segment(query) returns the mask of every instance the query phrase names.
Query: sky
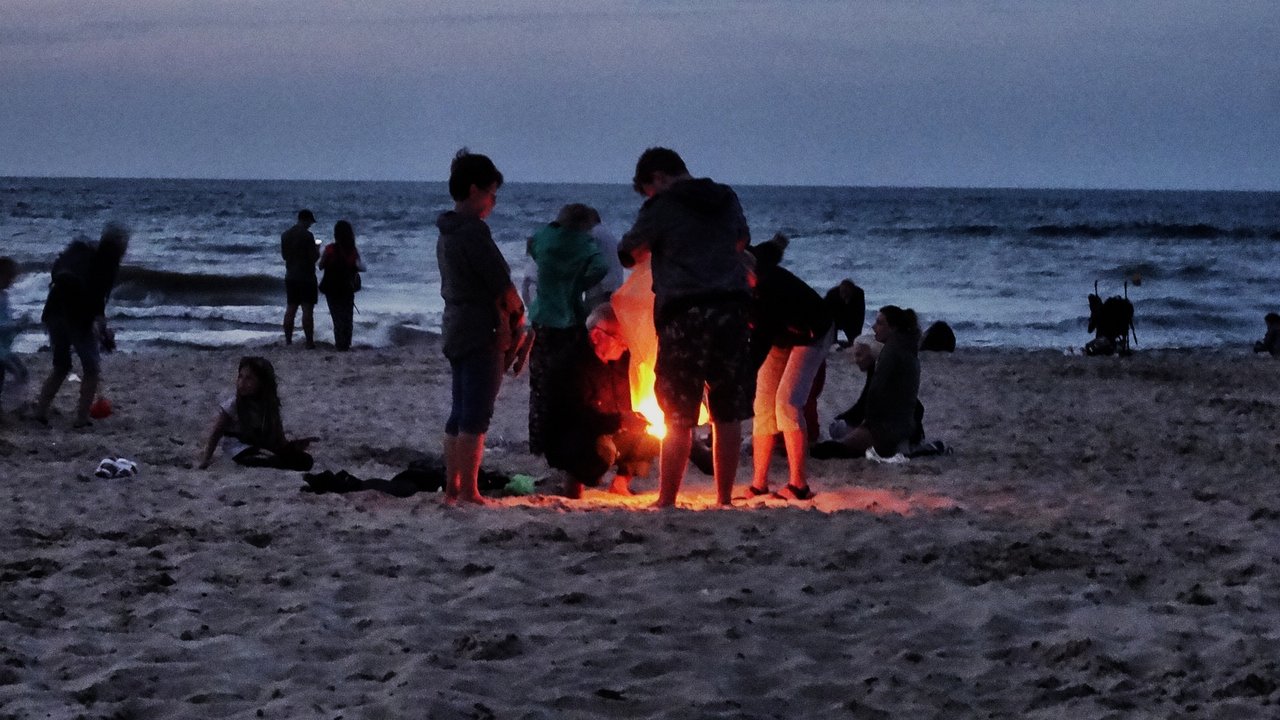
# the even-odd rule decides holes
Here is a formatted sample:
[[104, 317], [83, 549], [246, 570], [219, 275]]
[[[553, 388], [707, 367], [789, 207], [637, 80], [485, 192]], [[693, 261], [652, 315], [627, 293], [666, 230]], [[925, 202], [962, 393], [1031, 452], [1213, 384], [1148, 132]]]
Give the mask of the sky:
[[1272, 0], [287, 0], [0, 0], [0, 176], [172, 177], [391, 180], [442, 180], [453, 152], [464, 145], [491, 156], [510, 181], [628, 183], [641, 150], [658, 144], [679, 150], [693, 173], [737, 184], [1280, 190], [1280, 2]]

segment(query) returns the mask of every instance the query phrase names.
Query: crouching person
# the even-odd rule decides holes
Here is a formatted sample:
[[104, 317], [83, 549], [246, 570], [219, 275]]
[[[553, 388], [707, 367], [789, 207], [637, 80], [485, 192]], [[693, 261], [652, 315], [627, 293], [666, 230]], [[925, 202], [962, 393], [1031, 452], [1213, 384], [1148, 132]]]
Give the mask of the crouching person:
[[646, 431], [647, 421], [632, 409], [629, 381], [629, 357], [619, 322], [610, 305], [603, 304], [590, 313], [586, 323], [591, 346], [576, 353], [563, 368], [566, 392], [558, 393], [547, 409], [545, 454], [550, 466], [566, 474], [564, 494], [572, 498], [581, 497], [583, 486], [597, 486], [611, 467], [617, 468], [608, 491], [629, 496], [631, 477], [647, 475], [652, 462], [660, 450], [660, 441]]

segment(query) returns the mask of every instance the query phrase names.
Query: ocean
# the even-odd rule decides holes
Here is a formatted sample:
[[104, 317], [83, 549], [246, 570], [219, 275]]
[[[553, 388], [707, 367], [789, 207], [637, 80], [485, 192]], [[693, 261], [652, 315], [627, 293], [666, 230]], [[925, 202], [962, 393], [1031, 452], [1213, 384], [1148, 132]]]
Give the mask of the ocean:
[[[1249, 347], [1264, 334], [1262, 316], [1280, 309], [1280, 193], [1070, 190], [794, 187], [737, 186], [755, 242], [781, 231], [793, 239], [783, 264], [820, 292], [849, 277], [866, 291], [869, 324], [876, 308], [888, 303], [916, 309], [923, 326], [941, 319], [953, 326], [960, 347], [1079, 349], [1087, 340], [1088, 297], [1096, 285], [1103, 297], [1127, 293], [1134, 304], [1137, 348]], [[328, 243], [336, 219], [352, 221], [368, 269], [357, 302], [355, 344], [378, 346], [402, 345], [439, 328], [442, 306], [434, 255], [436, 214], [452, 205], [444, 183], [378, 182], [0, 178], [0, 252], [18, 259], [25, 272], [11, 292], [15, 313], [30, 322], [16, 349], [31, 352], [45, 341], [38, 322], [53, 257], [78, 233], [96, 237], [106, 220], [123, 221], [134, 235], [108, 311], [121, 349], [128, 351], [167, 346], [256, 347], [282, 342], [283, 284], [278, 238], [302, 206], [313, 210], [319, 221], [312, 231]], [[503, 187], [489, 225], [517, 280], [532, 267], [524, 253], [525, 239], [569, 201], [596, 206], [615, 236], [626, 232], [642, 200], [627, 185], [508, 184]], [[332, 339], [323, 297], [315, 315], [318, 340]]]

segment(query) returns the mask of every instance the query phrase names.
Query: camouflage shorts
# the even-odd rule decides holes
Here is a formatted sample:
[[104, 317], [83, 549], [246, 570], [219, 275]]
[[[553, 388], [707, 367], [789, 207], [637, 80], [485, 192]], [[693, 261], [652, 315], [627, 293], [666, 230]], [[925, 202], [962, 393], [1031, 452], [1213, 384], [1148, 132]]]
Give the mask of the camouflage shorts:
[[691, 307], [669, 318], [658, 331], [658, 350], [655, 393], [669, 424], [693, 427], [697, 424], [699, 408], [705, 391], [710, 416], [714, 422], [731, 422], [745, 420], [752, 416], [756, 374], [749, 353], [748, 305], [744, 302], [723, 302], [711, 305]]

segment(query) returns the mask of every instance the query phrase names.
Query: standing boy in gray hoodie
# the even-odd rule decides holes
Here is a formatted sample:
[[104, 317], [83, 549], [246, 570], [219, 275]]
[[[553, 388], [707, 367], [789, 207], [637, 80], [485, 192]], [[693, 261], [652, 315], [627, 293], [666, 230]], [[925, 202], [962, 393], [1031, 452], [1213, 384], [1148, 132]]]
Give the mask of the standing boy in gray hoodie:
[[646, 150], [638, 160], [632, 187], [647, 198], [634, 224], [619, 243], [619, 258], [626, 267], [650, 255], [655, 297], [654, 317], [658, 338], [655, 392], [667, 426], [659, 462], [659, 507], [673, 506], [685, 473], [704, 390], [712, 421], [713, 463], [718, 504], [729, 506], [739, 461], [742, 421], [751, 417], [756, 373], [748, 353], [750, 289], [742, 255], [751, 237], [739, 200], [731, 188], [705, 178], [693, 179], [679, 155], [671, 149], [657, 147]]
[[509, 267], [493, 240], [485, 219], [492, 212], [503, 176], [487, 156], [469, 153], [464, 147], [455, 157], [450, 167], [449, 190], [456, 207], [438, 216], [437, 260], [441, 279], [441, 295], [445, 304], [442, 326], [443, 349], [452, 369], [452, 406], [443, 441], [446, 470], [446, 503], [484, 503], [477, 486], [485, 439], [504, 371], [510, 364], [524, 334], [524, 307], [511, 280]]

